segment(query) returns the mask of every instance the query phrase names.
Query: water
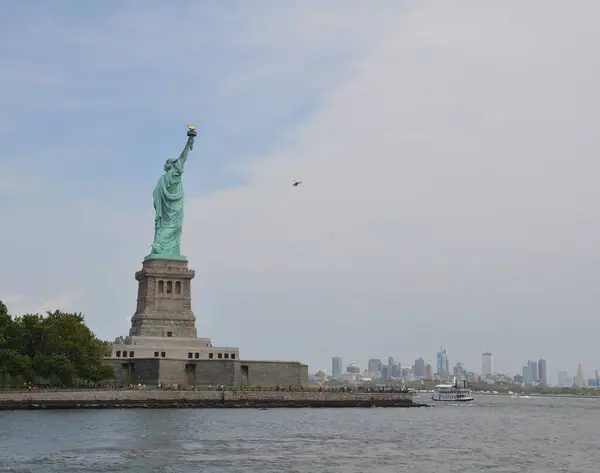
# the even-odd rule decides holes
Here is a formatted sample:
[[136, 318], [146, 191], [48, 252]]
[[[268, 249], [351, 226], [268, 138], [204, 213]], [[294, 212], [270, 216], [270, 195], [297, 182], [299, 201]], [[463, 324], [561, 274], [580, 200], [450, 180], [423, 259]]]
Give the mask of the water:
[[422, 409], [397, 409], [183, 410], [108, 410], [0, 412], [0, 472], [37, 473], [140, 472], [149, 473], [312, 472], [366, 472], [459, 473], [474, 472], [583, 473], [600, 471], [599, 439], [600, 415], [600, 399], [546, 398], [516, 399], [500, 396], [480, 396], [474, 403]]

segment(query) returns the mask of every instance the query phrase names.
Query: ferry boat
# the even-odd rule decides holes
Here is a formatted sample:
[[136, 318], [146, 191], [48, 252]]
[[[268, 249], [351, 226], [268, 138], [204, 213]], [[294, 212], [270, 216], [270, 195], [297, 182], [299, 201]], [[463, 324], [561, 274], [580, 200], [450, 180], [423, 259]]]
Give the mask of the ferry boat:
[[467, 387], [467, 383], [465, 379], [463, 382], [463, 387], [459, 387], [455, 377], [454, 384], [440, 384], [435, 386], [434, 393], [431, 400], [438, 401], [461, 402], [474, 401], [471, 389]]

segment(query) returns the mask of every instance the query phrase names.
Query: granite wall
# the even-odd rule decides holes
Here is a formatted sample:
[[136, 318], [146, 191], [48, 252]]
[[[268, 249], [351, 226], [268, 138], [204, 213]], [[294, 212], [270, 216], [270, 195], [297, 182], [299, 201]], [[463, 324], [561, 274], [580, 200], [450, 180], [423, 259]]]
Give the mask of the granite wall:
[[179, 360], [150, 358], [146, 359], [137, 358], [127, 361], [107, 359], [104, 361], [113, 367], [118, 381], [125, 384], [138, 383], [149, 385], [168, 385], [172, 384], [185, 385], [266, 386], [290, 386], [295, 387], [308, 386], [308, 366], [297, 362], [226, 360], [221, 359], [213, 360]]
[[193, 363], [195, 366], [195, 376], [192, 383], [186, 384], [207, 385], [239, 386], [238, 374], [239, 368], [239, 361], [235, 360], [201, 360]]
[[404, 407], [421, 406], [412, 402], [412, 395], [404, 393], [322, 392], [276, 391], [272, 392], [250, 391], [211, 391], [147, 390], [66, 390], [62, 391], [32, 392], [20, 392], [0, 393], [0, 410], [25, 409], [64, 409], [87, 408], [153, 408], [196, 407], [214, 408], [233, 407], [369, 407], [375, 406], [384, 407]]
[[245, 381], [242, 385], [253, 386], [308, 386], [308, 366], [295, 362], [265, 361], [241, 361], [240, 366], [240, 377]]

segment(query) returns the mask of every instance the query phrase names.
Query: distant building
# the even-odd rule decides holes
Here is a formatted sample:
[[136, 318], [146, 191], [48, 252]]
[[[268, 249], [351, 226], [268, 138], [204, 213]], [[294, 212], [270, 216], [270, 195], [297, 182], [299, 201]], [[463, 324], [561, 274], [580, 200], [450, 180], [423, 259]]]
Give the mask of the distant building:
[[360, 374], [360, 366], [356, 363], [351, 363], [351, 364], [347, 366], [346, 371], [348, 373], [356, 374]]
[[391, 373], [391, 368], [387, 365], [382, 365], [381, 368], [381, 376], [382, 380], [386, 381], [390, 380], [392, 376]]
[[538, 371], [538, 367], [537, 362], [533, 360], [529, 360], [528, 362], [529, 378], [529, 382], [531, 383], [535, 383], [539, 380]]
[[460, 379], [467, 379], [467, 373], [463, 366], [461, 362], [459, 361], [453, 368], [453, 375], [459, 378]]
[[527, 366], [523, 366], [522, 370], [522, 374], [523, 382], [524, 383], [526, 384], [531, 383], [531, 374], [530, 367], [528, 364]]
[[414, 373], [415, 377], [420, 378], [426, 377], [425, 376], [425, 363], [423, 358], [419, 358], [415, 360], [414, 367]]
[[370, 359], [368, 362], [368, 372], [371, 373], [381, 373], [382, 371], [383, 364], [381, 360], [379, 359]]
[[524, 382], [523, 377], [521, 374], [518, 374], [514, 376], [514, 382], [519, 384]]
[[577, 388], [583, 388], [587, 386], [587, 381], [584, 375], [581, 364], [579, 364], [578, 367], [577, 374], [575, 378], [574, 383]]
[[340, 378], [342, 381], [346, 381], [352, 383], [356, 383], [360, 380], [360, 375], [355, 373], [350, 373], [346, 372], [348, 373], [343, 373], [341, 377]]
[[388, 356], [388, 367], [393, 367], [396, 363], [395, 358], [390, 356], [389, 358]]
[[414, 374], [411, 368], [409, 367], [405, 367], [401, 369], [401, 377], [407, 380], [415, 379], [414, 378]]
[[574, 378], [570, 377], [567, 377], [566, 380], [566, 386], [568, 387], [572, 387], [574, 384]]
[[548, 385], [547, 380], [547, 371], [546, 360], [542, 358], [538, 361], [537, 367], [538, 371], [538, 379], [539, 381], [542, 386], [546, 386]]
[[402, 367], [400, 363], [395, 363], [392, 367], [392, 371], [391, 376], [394, 378], [402, 378]]
[[323, 383], [327, 380], [328, 376], [326, 370], [318, 370], [312, 377], [314, 382], [319, 383]]
[[446, 350], [440, 346], [440, 350], [437, 354], [437, 373], [439, 376], [446, 375], [450, 374], [449, 362]]
[[566, 387], [570, 386], [568, 383], [568, 375], [567, 371], [563, 370], [562, 370], [558, 372], [558, 386], [562, 387]]
[[425, 376], [424, 374], [425, 379], [434, 379], [434, 371], [433, 366], [431, 363], [427, 363], [427, 364], [425, 367]]
[[337, 356], [332, 358], [332, 376], [335, 378], [340, 378], [343, 373], [343, 371], [342, 358]]
[[493, 364], [493, 357], [492, 353], [488, 352], [486, 352], [482, 354], [482, 374], [484, 378], [489, 375], [493, 374], [494, 373]]

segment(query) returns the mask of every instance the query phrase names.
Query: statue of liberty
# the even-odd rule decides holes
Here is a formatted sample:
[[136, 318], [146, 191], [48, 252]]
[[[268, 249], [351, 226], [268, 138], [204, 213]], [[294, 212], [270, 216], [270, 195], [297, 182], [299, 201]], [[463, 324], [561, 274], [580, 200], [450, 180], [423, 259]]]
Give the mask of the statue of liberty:
[[144, 259], [162, 259], [187, 260], [180, 252], [184, 211], [184, 192], [182, 176], [189, 151], [193, 149], [194, 139], [196, 135], [196, 126], [188, 126], [188, 139], [183, 151], [178, 159], [167, 159], [164, 168], [165, 172], [159, 179], [154, 190], [153, 195], [155, 214], [155, 230], [151, 253]]

